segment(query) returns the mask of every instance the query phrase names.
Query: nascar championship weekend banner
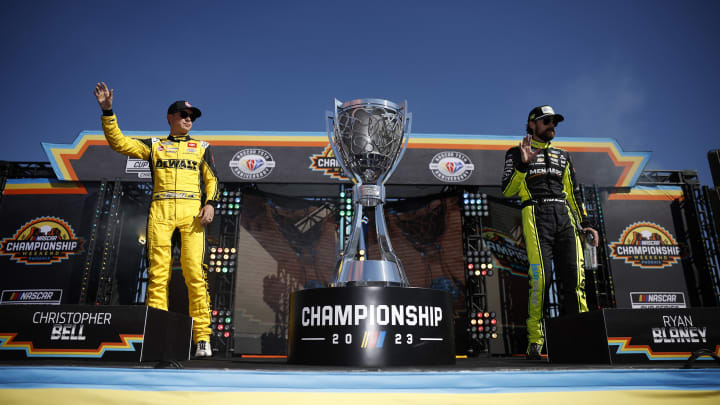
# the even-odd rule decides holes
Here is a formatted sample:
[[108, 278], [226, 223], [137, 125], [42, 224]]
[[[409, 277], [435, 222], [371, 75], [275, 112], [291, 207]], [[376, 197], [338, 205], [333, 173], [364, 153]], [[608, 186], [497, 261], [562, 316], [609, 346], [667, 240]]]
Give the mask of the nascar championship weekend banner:
[[609, 253], [615, 288], [617, 308], [645, 309], [650, 308], [689, 308], [688, 296], [682, 260], [688, 249], [679, 240], [674, 221], [677, 215], [677, 202], [683, 199], [682, 188], [674, 186], [658, 186], [656, 187], [636, 187], [625, 193], [611, 193], [606, 203], [604, 204]]
[[94, 211], [96, 187], [74, 182], [60, 182], [45, 179], [17, 180], [10, 179], [4, 188], [0, 210], [0, 260], [0, 305], [25, 304], [49, 304], [76, 303], [78, 291], [80, 272], [86, 256], [86, 249], [92, 216], [86, 213]]

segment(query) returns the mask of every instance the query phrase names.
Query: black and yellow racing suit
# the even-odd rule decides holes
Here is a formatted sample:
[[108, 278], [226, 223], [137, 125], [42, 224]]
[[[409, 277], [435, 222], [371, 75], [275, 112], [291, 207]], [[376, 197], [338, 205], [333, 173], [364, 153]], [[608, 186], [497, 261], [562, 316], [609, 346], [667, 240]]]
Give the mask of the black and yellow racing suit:
[[519, 195], [522, 205], [523, 232], [529, 261], [529, 294], [527, 328], [529, 344], [536, 343], [542, 346], [545, 341], [541, 323], [545, 309], [551, 270], [554, 262], [557, 277], [563, 287], [561, 309], [564, 314], [584, 312], [588, 311], [586, 302], [583, 251], [577, 228], [577, 220], [583, 228], [589, 226], [579, 187], [575, 180], [575, 175], [569, 152], [532, 139], [532, 147], [543, 149], [534, 160], [526, 164], [522, 163], [520, 147], [510, 148], [506, 153], [502, 184], [503, 194], [508, 197]]
[[217, 176], [209, 143], [192, 139], [187, 135], [170, 135], [166, 138], [134, 139], [124, 136], [118, 127], [116, 116], [110, 111], [104, 111], [102, 118], [103, 131], [111, 148], [122, 154], [149, 161], [153, 180], [153, 193], [148, 220], [147, 248], [149, 260], [147, 296], [146, 305], [167, 311], [168, 305], [168, 287], [172, 265], [171, 238], [175, 228], [179, 230], [181, 238], [181, 267], [188, 291], [189, 313], [193, 318], [193, 342], [210, 340], [210, 306], [206, 280], [202, 265], [205, 247], [204, 227], [197, 217], [201, 208], [201, 176], [205, 186], [206, 204], [217, 206], [218, 185]]

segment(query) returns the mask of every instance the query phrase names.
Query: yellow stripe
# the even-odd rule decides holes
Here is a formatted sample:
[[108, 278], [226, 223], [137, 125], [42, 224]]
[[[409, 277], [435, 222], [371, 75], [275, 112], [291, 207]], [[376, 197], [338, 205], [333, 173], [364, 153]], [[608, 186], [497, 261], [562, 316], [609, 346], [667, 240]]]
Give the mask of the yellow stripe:
[[295, 405], [336, 405], [340, 403], [350, 405], [365, 405], [370, 402], [375, 405], [392, 404], [434, 405], [441, 404], [476, 405], [480, 403], [491, 405], [513, 405], [518, 404], [551, 405], [574, 403], [588, 405], [605, 405], [609, 403], [616, 405], [635, 405], [649, 403], [656, 405], [675, 405], [679, 404], [714, 405], [720, 402], [720, 391], [664, 390], [581, 391], [565, 392], [491, 393], [450, 394], [442, 393], [394, 393], [328, 392], [215, 392], [193, 391], [141, 391], [98, 389], [2, 389], [0, 393], [5, 405], [24, 405], [58, 403], [66, 403], [75, 405], [118, 404], [152, 404], [195, 405], [199, 403], [215, 404], [228, 403]]
[[367, 344], [368, 336], [368, 331], [364, 332], [363, 340], [361, 346], [361, 348], [365, 348]]

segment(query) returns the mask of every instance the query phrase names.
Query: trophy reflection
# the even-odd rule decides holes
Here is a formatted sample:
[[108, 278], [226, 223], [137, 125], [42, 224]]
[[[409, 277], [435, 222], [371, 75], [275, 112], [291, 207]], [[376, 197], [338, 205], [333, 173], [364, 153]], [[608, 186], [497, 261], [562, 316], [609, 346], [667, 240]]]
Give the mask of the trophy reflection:
[[[346, 246], [339, 260], [331, 285], [335, 287], [350, 286], [410, 286], [401, 263], [393, 250], [388, 236], [383, 210], [385, 199], [385, 184], [395, 170], [405, 151], [409, 140], [411, 115], [407, 111], [407, 101], [400, 105], [381, 99], [361, 99], [349, 101], [344, 103], [336, 99], [333, 116], [328, 113], [327, 130], [330, 144], [337, 160], [347, 176], [353, 181], [353, 195], [354, 215]], [[381, 260], [366, 260], [361, 245], [364, 238], [362, 225], [363, 209], [374, 207], [377, 238]]]

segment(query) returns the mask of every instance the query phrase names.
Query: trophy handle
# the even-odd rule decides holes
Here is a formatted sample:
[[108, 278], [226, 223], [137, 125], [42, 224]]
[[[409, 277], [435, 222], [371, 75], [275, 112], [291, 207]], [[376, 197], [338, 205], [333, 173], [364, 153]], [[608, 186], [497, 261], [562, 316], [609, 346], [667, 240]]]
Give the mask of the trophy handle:
[[362, 184], [361, 178], [353, 173], [347, 169], [340, 153], [338, 145], [335, 142], [333, 138], [335, 129], [335, 122], [337, 115], [337, 108], [339, 100], [335, 99], [335, 115], [329, 115], [331, 114], [328, 110], [325, 115], [326, 127], [326, 131], [328, 135], [329, 143], [337, 161], [340, 165], [343, 170], [343, 174], [348, 177], [352, 180], [354, 184]]
[[396, 169], [399, 163], [402, 159], [407, 148], [410, 136], [412, 116], [412, 113], [407, 113], [407, 101], [405, 101], [403, 105], [403, 125], [404, 129], [403, 134], [403, 144], [398, 155], [393, 165], [387, 173], [381, 176], [378, 180], [377, 185], [384, 185], [387, 180], [389, 179]]

